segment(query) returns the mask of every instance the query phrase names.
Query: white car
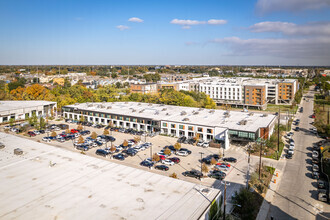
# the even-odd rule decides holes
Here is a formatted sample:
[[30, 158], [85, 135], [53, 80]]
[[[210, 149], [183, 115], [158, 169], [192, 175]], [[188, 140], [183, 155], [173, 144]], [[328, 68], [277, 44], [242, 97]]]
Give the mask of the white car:
[[201, 140], [199, 140], [197, 144], [197, 146], [203, 146], [204, 142]]
[[39, 135], [41, 133], [37, 130], [32, 131], [37, 135]]
[[51, 141], [49, 137], [44, 137], [43, 136], [42, 141], [49, 142]]
[[151, 158], [147, 158], [147, 159], [144, 160], [151, 163], [155, 162], [154, 161], [153, 162]]
[[315, 158], [316, 158], [320, 155], [319, 154], [317, 151], [313, 151], [312, 153], [312, 157]]
[[117, 150], [121, 150], [119, 151], [123, 150], [123, 149], [122, 145], [119, 145], [115, 146]]
[[292, 141], [289, 146], [289, 148], [293, 148], [294, 150], [295, 146], [295, 145]]
[[215, 165], [215, 169], [220, 170], [227, 171], [230, 169], [225, 165]]
[[289, 148], [289, 150], [294, 150], [294, 146], [290, 145]]
[[204, 142], [202, 145], [203, 148], [208, 148], [209, 147], [209, 143], [208, 142]]
[[316, 164], [314, 164], [312, 168], [313, 170], [313, 172], [319, 172], [319, 166]]
[[181, 156], [188, 156], [188, 153], [185, 151], [178, 151], [177, 150], [176, 155]]
[[170, 166], [174, 165], [174, 162], [168, 159], [164, 159], [166, 160], [162, 160], [161, 162], [166, 165], [170, 165]]
[[18, 129], [14, 127], [10, 129], [12, 132], [16, 132], [17, 130]]
[[59, 127], [55, 127], [54, 130], [56, 131], [60, 131], [60, 128]]
[[290, 149], [288, 150], [288, 154], [294, 155], [294, 150]]
[[6, 125], [5, 127], [4, 125], [4, 129], [10, 129], [12, 127], [10, 125]]

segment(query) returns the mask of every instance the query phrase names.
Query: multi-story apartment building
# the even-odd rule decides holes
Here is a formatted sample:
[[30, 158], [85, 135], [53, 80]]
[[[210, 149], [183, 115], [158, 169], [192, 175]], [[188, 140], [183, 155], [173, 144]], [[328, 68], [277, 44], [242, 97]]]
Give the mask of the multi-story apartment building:
[[294, 79], [275, 79], [253, 78], [245, 78], [241, 77], [233, 78], [207, 77], [197, 78], [181, 82], [175, 82], [169, 85], [170, 84], [159, 83], [158, 86], [164, 88], [172, 88], [178, 90], [203, 92], [208, 95], [216, 102], [220, 104], [225, 104], [249, 107], [255, 107], [263, 109], [267, 108], [267, 103], [280, 104], [289, 104], [293, 101], [295, 94], [298, 89], [298, 80]]
[[86, 121], [107, 125], [111, 122], [116, 127], [131, 128], [137, 130], [141, 130], [149, 132], [159, 132], [163, 134], [179, 137], [179, 136], [194, 137], [198, 135], [200, 139], [206, 140], [210, 140], [214, 139], [224, 144], [227, 149], [229, 146], [229, 140], [246, 141], [253, 141], [259, 138], [268, 138], [273, 132], [276, 120], [276, 116], [271, 114], [250, 113], [237, 111], [230, 111], [174, 106], [159, 104], [154, 104], [131, 102], [111, 102], [106, 103], [83, 103], [65, 106], [62, 109], [64, 117], [79, 121], [82, 117]]

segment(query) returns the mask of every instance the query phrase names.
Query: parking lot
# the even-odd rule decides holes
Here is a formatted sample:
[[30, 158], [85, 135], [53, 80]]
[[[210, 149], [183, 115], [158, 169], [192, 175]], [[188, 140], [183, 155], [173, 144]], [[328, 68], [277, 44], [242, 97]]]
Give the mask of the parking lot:
[[[193, 153], [187, 156], [180, 156], [172, 154], [169, 158], [176, 157], [180, 158], [180, 162], [171, 166], [167, 165], [170, 169], [168, 171], [156, 170], [154, 167], [150, 168], [139, 165], [141, 162], [164, 149], [164, 146], [173, 145], [177, 142], [177, 138], [170, 137], [159, 135], [156, 136], [152, 137], [139, 136], [141, 139], [141, 143], [148, 142], [152, 143], [152, 146], [147, 149], [140, 151], [134, 156], [129, 156], [122, 161], [114, 159], [111, 155], [106, 157], [100, 156], [95, 153], [97, 149], [103, 149], [107, 147], [110, 148], [112, 142], [105, 143], [101, 146], [91, 148], [87, 151], [83, 151], [87, 155], [96, 157], [133, 167], [146, 170], [168, 176], [174, 173], [177, 174], [177, 178], [191, 182], [200, 183], [204, 185], [216, 187], [222, 184], [220, 181], [213, 178], [204, 177], [201, 182], [198, 178], [188, 177], [181, 175], [186, 171], [194, 170], [201, 171], [201, 156], [204, 158], [210, 155], [215, 154], [219, 155], [221, 149], [213, 148], [204, 148], [182, 143], [181, 147], [189, 150]], [[225, 157], [235, 157], [238, 161], [235, 163], [229, 163], [231, 166], [227, 169], [221, 170], [226, 173], [225, 181], [236, 183], [244, 185], [246, 180], [245, 173], [247, 169], [247, 158], [244, 152], [238, 148], [232, 148], [225, 151]], [[116, 139], [112, 144], [114, 146], [121, 145], [126, 140], [135, 139], [136, 135], [129, 134], [120, 132], [110, 131], [110, 135]], [[74, 143], [78, 138], [74, 140], [69, 140], [62, 142], [55, 140], [46, 143], [78, 153], [83, 152], [75, 148]], [[90, 134], [89, 135], [81, 136], [85, 139], [90, 136], [91, 133], [96, 132], [98, 136], [103, 134], [104, 128], [97, 128], [84, 126], [83, 130], [89, 130]], [[39, 142], [43, 142], [43, 137], [51, 136], [51, 132], [29, 137], [25, 131], [25, 137]], [[74, 123], [66, 123], [63, 121], [52, 121], [48, 124], [65, 124], [69, 125], [69, 130], [76, 129], [78, 125]], [[67, 130], [67, 129], [56, 130], [55, 132], [59, 134]], [[208, 168], [211, 172], [214, 166], [209, 163]], [[159, 162], [154, 165], [160, 165], [163, 163]], [[205, 172], [203, 176], [208, 176]], [[220, 153], [223, 153], [222, 148]], [[251, 163], [253, 166], [253, 159]]]

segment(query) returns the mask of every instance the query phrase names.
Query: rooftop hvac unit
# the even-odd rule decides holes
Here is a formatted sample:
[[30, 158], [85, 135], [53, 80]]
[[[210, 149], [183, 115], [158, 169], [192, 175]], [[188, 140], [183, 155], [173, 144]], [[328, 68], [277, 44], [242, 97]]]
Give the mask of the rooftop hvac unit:
[[148, 106], [152, 106], [152, 103], [149, 103]]
[[163, 108], [162, 111], [166, 111], [167, 109], [168, 108]]
[[210, 113], [214, 113], [216, 111], [213, 109], [208, 112]]
[[136, 112], [135, 108], [134, 110], [133, 108], [132, 112]]
[[112, 107], [113, 106], [108, 106], [107, 109], [111, 109]]
[[203, 111], [204, 109], [203, 108], [199, 108], [198, 112], [199, 111]]
[[253, 116], [255, 114], [251, 112], [252, 113], [247, 114], [250, 116]]
[[143, 109], [139, 111], [139, 113], [143, 113], [144, 111], [144, 109]]
[[170, 114], [168, 113], [166, 113], [166, 116], [170, 116]]
[[267, 117], [269, 115], [267, 114], [263, 114], [262, 117]]
[[159, 115], [159, 111], [157, 111], [156, 110], [155, 115]]
[[200, 113], [196, 111], [192, 113], [194, 114], [192, 115], [196, 115]]
[[241, 125], [246, 125], [247, 124], [247, 120], [242, 120], [238, 123]]
[[189, 118], [184, 118], [183, 121], [189, 121]]
[[186, 115], [187, 114], [184, 110], [183, 112], [182, 110], [181, 115]]

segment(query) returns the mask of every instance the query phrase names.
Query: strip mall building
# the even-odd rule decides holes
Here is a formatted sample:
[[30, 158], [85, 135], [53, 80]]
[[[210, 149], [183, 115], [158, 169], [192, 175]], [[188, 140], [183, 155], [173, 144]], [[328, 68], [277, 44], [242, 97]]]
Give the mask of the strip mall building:
[[276, 116], [272, 114], [251, 113], [247, 112], [231, 111], [186, 107], [158, 104], [131, 102], [108, 102], [106, 103], [79, 103], [62, 107], [63, 116], [68, 119], [79, 120], [83, 117], [85, 121], [107, 125], [111, 122], [116, 127], [131, 128], [135, 130], [142, 130], [148, 132], [158, 132], [162, 134], [179, 137], [181, 136], [194, 137], [198, 134], [201, 140], [215, 140], [224, 144], [225, 148], [229, 148], [229, 140], [240, 141], [253, 141], [260, 137], [263, 138], [269, 138], [273, 132], [276, 120]]

